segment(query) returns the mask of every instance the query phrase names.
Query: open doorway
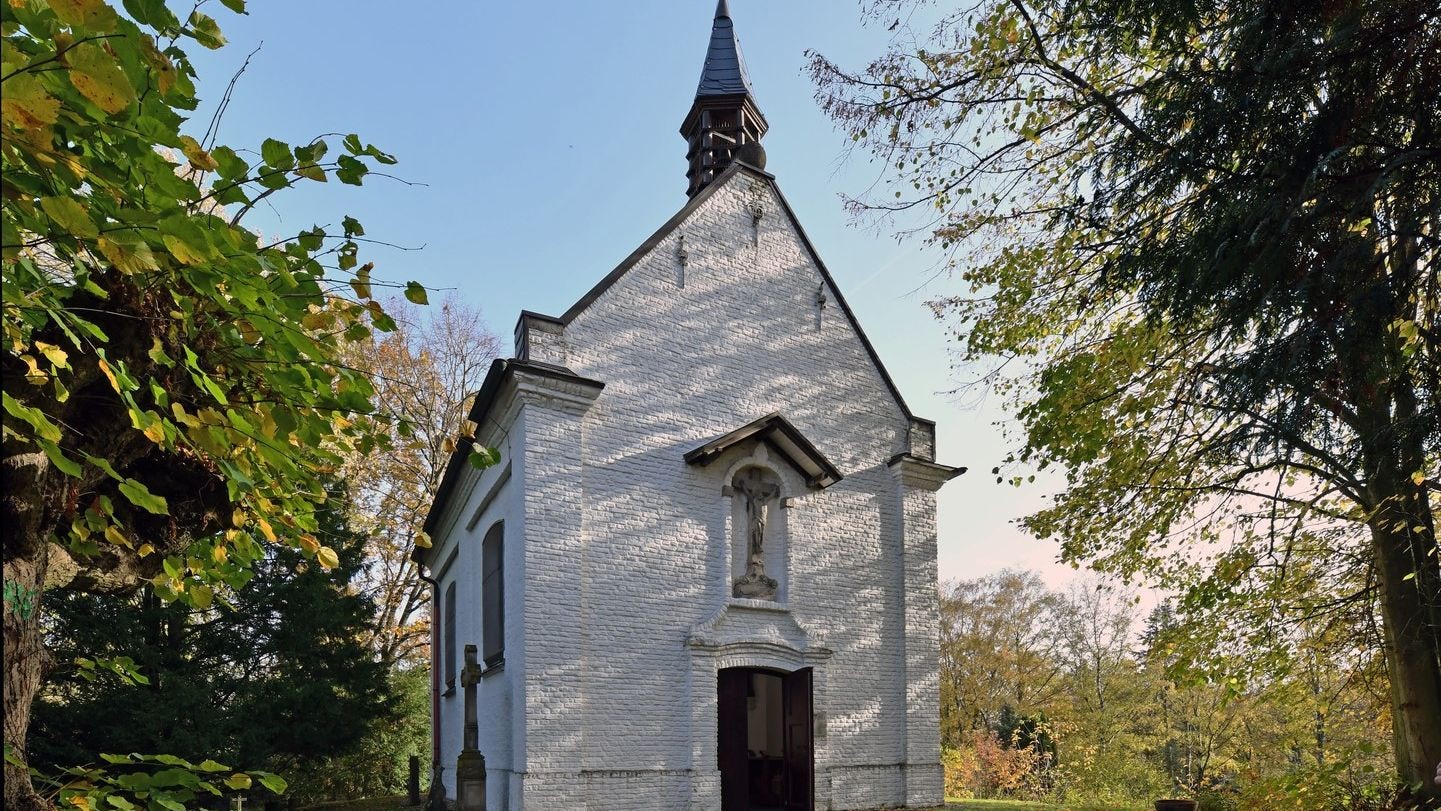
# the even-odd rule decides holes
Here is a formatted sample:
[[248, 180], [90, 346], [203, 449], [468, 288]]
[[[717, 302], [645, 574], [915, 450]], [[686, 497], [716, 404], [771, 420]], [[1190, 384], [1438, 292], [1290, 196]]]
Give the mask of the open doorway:
[[726, 811], [812, 811], [813, 777], [811, 673], [810, 668], [789, 673], [756, 668], [731, 668], [718, 671], [718, 760], [722, 778], [722, 808]]

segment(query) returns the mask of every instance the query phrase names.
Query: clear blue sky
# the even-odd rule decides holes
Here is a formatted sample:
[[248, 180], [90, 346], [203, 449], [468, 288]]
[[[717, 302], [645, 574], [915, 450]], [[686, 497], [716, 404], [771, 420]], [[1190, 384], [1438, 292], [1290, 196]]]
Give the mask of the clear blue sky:
[[[198, 135], [230, 77], [253, 48], [264, 43], [241, 79], [222, 125], [221, 143], [256, 148], [265, 136], [299, 143], [326, 132], [354, 132], [401, 158], [395, 172], [420, 187], [372, 178], [365, 187], [309, 183], [277, 197], [277, 207], [250, 222], [273, 236], [355, 215], [373, 237], [425, 250], [367, 249], [378, 276], [456, 290], [463, 299], [482, 308], [493, 330], [508, 339], [520, 309], [560, 314], [685, 203], [685, 145], [677, 130], [696, 90], [715, 0], [632, 0], [625, 2], [373, 2], [358, 0], [251, 0], [247, 17], [212, 8], [231, 44], [212, 55], [192, 43], [205, 102], [195, 115]], [[1070, 570], [1054, 563], [1055, 546], [1028, 537], [1009, 522], [1042, 504], [1043, 484], [1017, 490], [988, 475], [1007, 452], [995, 422], [1007, 419], [994, 401], [958, 403], [946, 394], [966, 372], [953, 370], [947, 331], [923, 306], [954, 283], [934, 276], [938, 257], [848, 220], [837, 195], [865, 190], [876, 173], [864, 160], [841, 161], [846, 141], [819, 111], [803, 68], [808, 47], [846, 64], [859, 66], [880, 53], [890, 35], [880, 27], [863, 28], [859, 5], [849, 0], [730, 0], [759, 105], [769, 119], [768, 164], [915, 414], [938, 420], [938, 460], [971, 469], [940, 492], [940, 566], [942, 578], [976, 577], [1010, 565], [1037, 568], [1053, 585], [1069, 580]]]

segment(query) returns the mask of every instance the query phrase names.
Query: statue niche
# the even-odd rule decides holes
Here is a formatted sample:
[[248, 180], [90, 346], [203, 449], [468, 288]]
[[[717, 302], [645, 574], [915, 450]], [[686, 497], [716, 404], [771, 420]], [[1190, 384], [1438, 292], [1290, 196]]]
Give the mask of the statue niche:
[[744, 521], [738, 541], [743, 539], [745, 546], [745, 574], [733, 582], [733, 597], [767, 600], [776, 600], [779, 588], [778, 581], [765, 572], [765, 559], [767, 551], [773, 549], [779, 541], [770, 520], [772, 509], [779, 505], [781, 491], [780, 482], [771, 472], [759, 467], [748, 467], [737, 474], [731, 486], [731, 493], [741, 500]]

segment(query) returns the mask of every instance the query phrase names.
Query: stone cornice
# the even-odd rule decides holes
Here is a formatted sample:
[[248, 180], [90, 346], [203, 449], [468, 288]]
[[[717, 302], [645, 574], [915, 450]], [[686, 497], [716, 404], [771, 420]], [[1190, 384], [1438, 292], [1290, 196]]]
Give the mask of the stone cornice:
[[919, 488], [933, 492], [938, 490], [947, 482], [966, 472], [966, 467], [951, 467], [906, 454], [901, 454], [892, 458], [887, 464], [893, 475], [903, 486]]

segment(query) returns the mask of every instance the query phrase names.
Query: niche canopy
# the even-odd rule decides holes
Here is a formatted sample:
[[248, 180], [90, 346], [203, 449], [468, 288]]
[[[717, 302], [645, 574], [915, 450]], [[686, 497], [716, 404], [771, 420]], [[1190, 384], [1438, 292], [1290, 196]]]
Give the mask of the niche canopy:
[[808, 486], [817, 489], [823, 489], [841, 480], [842, 474], [800, 431], [779, 413], [771, 413], [688, 452], [683, 456], [686, 462], [693, 465], [706, 466], [736, 445], [752, 440], [763, 442], [782, 457], [805, 478]]

